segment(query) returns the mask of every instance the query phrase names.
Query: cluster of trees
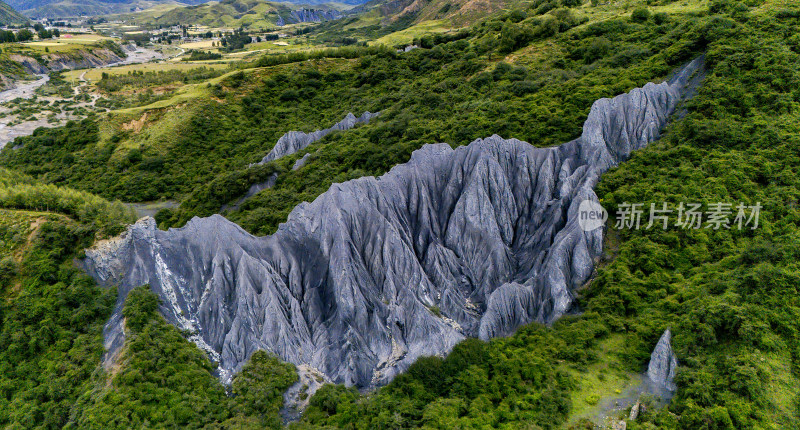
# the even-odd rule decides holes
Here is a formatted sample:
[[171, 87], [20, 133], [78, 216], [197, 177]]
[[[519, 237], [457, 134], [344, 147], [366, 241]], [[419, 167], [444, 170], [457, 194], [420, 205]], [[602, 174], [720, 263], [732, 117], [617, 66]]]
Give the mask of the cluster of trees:
[[0, 30], [0, 43], [26, 42], [32, 40], [35, 34], [28, 29], [24, 28], [16, 32], [16, 33], [11, 30]]
[[40, 23], [36, 23], [34, 26], [34, 30], [40, 39], [47, 39], [56, 38], [60, 37], [60, 31], [57, 27], [51, 30], [48, 30], [45, 26]]
[[229, 52], [233, 52], [239, 50], [244, 49], [245, 45], [252, 43], [254, 37], [241, 29], [237, 29], [231, 34], [229, 34], [221, 38], [220, 42], [223, 51]]
[[9, 30], [0, 30], [0, 43], [3, 43], [16, 42], [17, 40], [16, 34], [13, 31]]
[[199, 61], [216, 60], [222, 58], [222, 54], [207, 51], [193, 50], [190, 53], [189, 57], [183, 58], [182, 62], [183, 61]]
[[125, 74], [111, 74], [104, 72], [101, 75], [101, 79], [96, 84], [98, 89], [105, 93], [114, 93], [126, 88], [145, 88], [151, 86], [158, 86], [176, 83], [192, 83], [201, 82], [221, 75], [227, 72], [225, 69], [215, 69], [201, 66], [187, 70], [174, 69], [154, 71], [130, 71]]
[[282, 393], [298, 379], [294, 366], [280, 361], [275, 356], [262, 351], [255, 352], [232, 383], [230, 397], [226, 394], [226, 390], [213, 373], [214, 367], [204, 352], [187, 340], [179, 330], [165, 321], [158, 311], [159, 298], [145, 286], [129, 292], [123, 311], [127, 332], [126, 344], [119, 360], [121, 371], [112, 376], [102, 375], [95, 381], [96, 389], [83, 397], [73, 409], [71, 427], [85, 429], [123, 429], [147, 427], [165, 428], [256, 429], [270, 428], [276, 429], [281, 427], [279, 411], [283, 401]]
[[588, 21], [586, 17], [578, 18], [567, 8], [555, 10], [543, 18], [533, 17], [527, 19], [527, 14], [521, 11], [510, 11], [505, 22], [499, 30], [500, 34], [500, 43], [499, 52], [504, 53], [509, 53], [528, 45], [533, 41], [550, 37], [584, 23]]
[[132, 222], [136, 217], [131, 209], [118, 201], [111, 202], [88, 193], [67, 188], [63, 188], [50, 184], [17, 184], [9, 187], [0, 187], [0, 207], [7, 208], [63, 213], [91, 226], [99, 231], [105, 231], [116, 234], [121, 223]]
[[110, 202], [100, 197], [85, 192], [72, 189], [59, 187], [51, 184], [41, 184], [28, 177], [0, 168], [0, 208], [13, 209], [21, 209], [45, 212], [54, 212], [64, 214], [100, 232], [107, 234], [118, 233], [120, 226], [135, 220], [135, 215], [131, 209], [118, 201]]
[[15, 32], [11, 30], [0, 30], [0, 43], [23, 42], [33, 40], [34, 35], [38, 35], [39, 39], [48, 39], [60, 37], [60, 30], [57, 28], [50, 30], [40, 23], [36, 23], [33, 27], [33, 31], [27, 28], [23, 28]]

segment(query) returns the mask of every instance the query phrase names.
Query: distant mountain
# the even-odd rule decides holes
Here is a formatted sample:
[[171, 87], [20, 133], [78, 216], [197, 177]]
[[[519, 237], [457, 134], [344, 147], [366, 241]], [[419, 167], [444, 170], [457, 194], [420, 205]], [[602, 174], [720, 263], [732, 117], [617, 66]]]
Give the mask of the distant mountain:
[[13, 8], [7, 4], [0, 0], [0, 25], [19, 24], [28, 22], [28, 19], [22, 15]]
[[171, 3], [185, 5], [202, 3], [207, 0], [183, 0], [179, 2], [175, 0], [7, 0], [10, 5], [25, 15], [34, 18], [52, 18], [82, 16], [92, 16], [131, 12], [146, 9], [158, 5]]
[[119, 15], [114, 18], [133, 24], [147, 26], [176, 25], [201, 25], [213, 27], [223, 26], [228, 27], [265, 28], [300, 22], [316, 22], [336, 19], [342, 16], [340, 12], [325, 6], [305, 7], [301, 8], [292, 4], [262, 0], [222, 0], [191, 6], [178, 7], [170, 9], [156, 8], [134, 13]]
[[366, 9], [377, 8], [388, 23], [401, 19], [416, 22], [443, 19], [449, 19], [452, 23], [463, 25], [469, 24], [492, 13], [505, 9], [520, 2], [516, 0], [431, 0], [427, 1], [413, 0], [372, 0], [364, 5]]
[[[10, 5], [25, 15], [35, 18], [53, 18], [79, 16], [92, 16], [129, 13], [142, 11], [158, 5], [169, 4], [174, 4], [182, 6], [193, 6], [208, 3], [215, 5], [223, 5], [233, 3], [245, 5], [243, 10], [237, 10], [237, 13], [243, 13], [252, 8], [246, 6], [255, 1], [249, 0], [219, 1], [197, 0], [71, 0], [8, 0]], [[324, 0], [286, 0], [287, 3], [310, 5], [323, 4]], [[363, 3], [367, 0], [344, 0], [337, 3], [354, 5]]]

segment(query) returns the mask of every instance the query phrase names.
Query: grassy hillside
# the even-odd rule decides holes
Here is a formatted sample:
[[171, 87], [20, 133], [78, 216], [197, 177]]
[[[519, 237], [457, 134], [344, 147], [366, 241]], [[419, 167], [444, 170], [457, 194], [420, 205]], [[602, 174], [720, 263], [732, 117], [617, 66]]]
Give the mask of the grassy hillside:
[[109, 315], [114, 299], [114, 290], [103, 290], [95, 286], [92, 280], [72, 264], [72, 259], [96, 238], [119, 233], [124, 222], [131, 222], [132, 214], [119, 203], [111, 203], [88, 193], [37, 183], [34, 179], [0, 168], [0, 394], [0, 425], [23, 427], [61, 428], [67, 421], [71, 408], [78, 397], [90, 387], [90, 377], [95, 370], [103, 350], [101, 335], [102, 325]]
[[[163, 198], [180, 200], [181, 206], [158, 213], [159, 226], [180, 226], [191, 217], [221, 212], [255, 234], [272, 233], [296, 204], [313, 199], [333, 183], [385, 172], [425, 143], [446, 142], [455, 147], [494, 133], [548, 147], [577, 137], [592, 102], [662, 78], [697, 55], [705, 54], [710, 72], [696, 97], [686, 105], [686, 115], [669, 126], [662, 139], [603, 177], [597, 191], [609, 210], [624, 202], [762, 203], [761, 226], [755, 230], [608, 230], [605, 256], [592, 283], [579, 291], [579, 315], [567, 316], [548, 328], [533, 323], [505, 339], [463, 342], [448, 358], [424, 358], [388, 386], [366, 396], [336, 385], [317, 392], [303, 419], [292, 428], [587, 428], [600, 399], [612, 399], [645, 367], [658, 336], [670, 327], [679, 361], [676, 396], [665, 409], [650, 407], [629, 429], [795, 428], [800, 424], [798, 370], [800, 363], [800, 266], [799, 161], [800, 63], [800, 8], [778, 0], [716, 1], [597, 3], [536, 2], [490, 15], [463, 30], [435, 35], [411, 34], [421, 48], [402, 54], [391, 48], [363, 47], [265, 56], [252, 65], [188, 85], [179, 96], [51, 130], [41, 130], [0, 153], [0, 164], [31, 175], [24, 181], [66, 185], [114, 199], [141, 201]], [[190, 353], [187, 343], [144, 305], [140, 320], [155, 340], [147, 343], [142, 335], [117, 376], [105, 375], [87, 385], [70, 385], [64, 406], [82, 392], [79, 427], [111, 422], [117, 411], [126, 411], [120, 427], [148, 421], [187, 427], [220, 426], [236, 414], [206, 405], [171, 416], [162, 405], [175, 404], [183, 412], [185, 388], [148, 364], [160, 360], [173, 367], [168, 350], [190, 357], [191, 384], [206, 399], [221, 399], [206, 362]], [[309, 131], [336, 123], [349, 111], [359, 114], [365, 110], [384, 112], [378, 119], [346, 132], [334, 133], [297, 154], [250, 170], [288, 129]], [[44, 411], [51, 398], [31, 388], [47, 383], [33, 373], [15, 372], [1, 385], [13, 411]], [[103, 84], [122, 91], [164, 84], [156, 74], [140, 80], [120, 74]], [[339, 24], [368, 39], [386, 26], [377, 15]], [[10, 333], [39, 333], [40, 320], [25, 320], [25, 308], [4, 317]], [[276, 171], [279, 181], [232, 211], [221, 210]], [[0, 423], [43, 422], [43, 412], [0, 416]], [[291, 170], [295, 160], [311, 153], [305, 168]], [[308, 40], [333, 34], [324, 24]], [[35, 349], [24, 357], [29, 364], [47, 349]], [[0, 351], [29, 351], [19, 341]], [[19, 249], [24, 233], [15, 234], [9, 249]], [[0, 364], [20, 363], [17, 356], [0, 356]], [[264, 426], [264, 422], [240, 422], [240, 428]], [[413, 19], [392, 30], [412, 28]], [[144, 291], [138, 296], [145, 305], [151, 300]], [[14, 280], [30, 272], [13, 271]]]
[[0, 25], [18, 25], [27, 23], [29, 20], [4, 2], [0, 1]]
[[179, 2], [175, 0], [32, 0], [9, 0], [11, 5], [28, 16], [36, 18], [54, 18], [89, 16], [96, 16], [129, 12], [146, 9], [163, 4], [189, 4], [193, 0], [186, 0]]
[[122, 58], [125, 54], [121, 47], [109, 38], [92, 35], [80, 35], [72, 38], [66, 38], [46, 40], [39, 40], [22, 43], [4, 43], [0, 55], [0, 74], [4, 78], [0, 85], [19, 80], [33, 79], [34, 77], [23, 65], [20, 61], [20, 56], [45, 67], [54, 62], [82, 62], [90, 55], [110, 62], [113, 54]]
[[160, 7], [132, 14], [123, 15], [118, 18], [132, 25], [151, 27], [178, 25], [196, 25], [208, 27], [218, 27], [235, 28], [244, 27], [254, 29], [274, 28], [280, 13], [286, 15], [291, 11], [291, 7], [284, 4], [262, 0], [222, 0], [194, 6], [167, 8]]

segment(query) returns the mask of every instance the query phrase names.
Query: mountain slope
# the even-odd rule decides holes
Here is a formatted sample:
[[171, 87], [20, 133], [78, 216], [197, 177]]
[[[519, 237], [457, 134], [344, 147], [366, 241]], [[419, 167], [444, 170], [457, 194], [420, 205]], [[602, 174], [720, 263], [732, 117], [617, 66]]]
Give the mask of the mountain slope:
[[132, 14], [121, 15], [119, 18], [127, 22], [133, 22], [139, 25], [153, 26], [166, 25], [197, 25], [217, 27], [265, 27], [274, 26], [280, 15], [289, 15], [292, 9], [289, 5], [261, 0], [222, 0], [193, 6], [179, 7], [164, 11], [148, 10]]
[[1, 1], [0, 2], [0, 25], [17, 25], [27, 23], [29, 20], [14, 9], [9, 5]]
[[187, 0], [183, 1], [171, 0], [35, 0], [31, 1], [25, 0], [10, 0], [8, 3], [17, 10], [28, 16], [35, 18], [51, 18], [85, 16], [96, 16], [117, 13], [124, 13], [146, 9], [159, 4], [191, 4], [202, 3], [202, 0]]
[[[91, 16], [115, 14], [122, 14], [145, 11], [157, 5], [174, 4], [181, 7], [186, 6], [202, 6], [208, 2], [210, 7], [201, 9], [204, 13], [197, 17], [213, 23], [226, 21], [225, 15], [237, 16], [257, 14], [261, 19], [267, 13], [275, 8], [279, 2], [270, 2], [258, 0], [223, 0], [219, 1], [201, 0], [36, 0], [32, 1], [10, 0], [11, 6], [34, 18], [50, 18], [80, 16]], [[180, 22], [188, 25], [205, 23], [198, 21], [191, 21], [195, 14], [184, 10], [184, 12], [176, 12], [172, 15], [170, 23]], [[287, 6], [292, 3], [305, 5], [326, 3], [322, 1], [298, 1], [287, 1]], [[347, 0], [341, 4], [359, 4], [357, 0]], [[259, 8], [256, 4], [263, 4]], [[180, 21], [173, 20], [180, 17]]]
[[577, 206], [583, 199], [596, 200], [592, 189], [600, 174], [656, 138], [685, 91], [688, 79], [702, 67], [699, 59], [678, 74], [672, 83], [649, 84], [628, 94], [595, 102], [580, 138], [555, 148], [538, 149], [519, 141], [491, 137], [455, 150], [444, 144], [426, 146], [412, 154], [411, 160], [377, 179], [366, 178], [337, 185], [310, 204], [301, 204], [273, 237], [255, 238], [220, 216], [193, 220], [181, 230], [158, 231], [153, 220], [138, 223], [121, 239], [87, 252], [87, 267], [100, 283], [121, 286], [118, 310], [107, 327], [107, 344], [112, 358], [124, 338], [119, 310], [129, 289], [147, 283], [162, 297], [162, 311], [172, 323], [195, 334], [192, 339], [219, 361], [223, 376], [234, 374], [254, 350], [266, 349], [295, 364], [316, 368], [335, 382], [364, 387], [385, 384], [420, 357], [446, 354], [465, 337], [489, 338], [511, 334], [518, 326], [534, 321], [550, 323], [565, 313], [572, 303], [572, 292], [592, 274], [594, 258], [601, 254], [602, 230], [583, 233], [578, 226]]

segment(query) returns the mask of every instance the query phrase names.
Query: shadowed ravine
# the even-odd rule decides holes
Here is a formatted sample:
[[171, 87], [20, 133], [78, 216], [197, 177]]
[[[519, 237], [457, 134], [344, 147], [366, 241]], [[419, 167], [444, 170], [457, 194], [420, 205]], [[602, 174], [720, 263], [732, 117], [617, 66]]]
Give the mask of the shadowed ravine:
[[191, 220], [184, 228], [160, 231], [151, 217], [140, 220], [120, 238], [99, 244], [86, 252], [86, 270], [103, 285], [120, 285], [117, 307], [105, 330], [109, 361], [124, 342], [121, 308], [129, 290], [147, 283], [162, 299], [162, 312], [171, 323], [196, 334], [191, 338], [218, 362], [225, 382], [258, 349], [270, 350], [289, 362], [316, 369], [335, 382], [367, 388], [386, 383], [421, 356], [445, 354], [464, 337], [488, 338], [510, 334], [520, 325], [533, 321], [549, 323], [566, 313], [573, 300], [572, 291], [589, 280], [602, 249], [602, 229], [585, 232], [578, 226], [577, 211], [581, 200], [598, 200], [593, 189], [601, 174], [655, 139], [689, 89], [702, 77], [702, 58], [682, 68], [668, 83], [650, 84], [620, 96], [595, 102], [579, 138], [554, 148], [536, 148], [526, 142], [494, 136], [454, 149], [445, 144], [427, 145], [414, 152], [410, 160], [378, 178], [368, 177], [334, 185], [312, 202], [298, 205], [273, 236], [255, 237], [219, 215]]

